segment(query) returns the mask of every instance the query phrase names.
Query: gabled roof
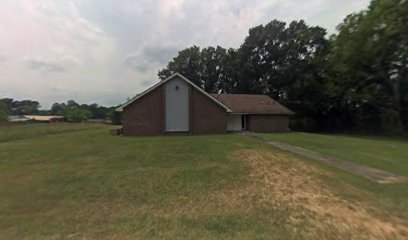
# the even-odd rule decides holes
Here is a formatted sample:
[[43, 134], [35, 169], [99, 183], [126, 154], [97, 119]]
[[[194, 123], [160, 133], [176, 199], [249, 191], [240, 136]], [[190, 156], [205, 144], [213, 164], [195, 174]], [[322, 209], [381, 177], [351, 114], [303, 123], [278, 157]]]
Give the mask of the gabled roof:
[[182, 80], [183, 80], [196, 89], [210, 99], [223, 108], [228, 112], [231, 112], [232, 110], [224, 104], [209, 94], [182, 75], [178, 73], [176, 73], [171, 76], [163, 80], [149, 88], [143, 92], [137, 95], [133, 98], [127, 102], [116, 109], [116, 111], [123, 111], [123, 109], [127, 106], [131, 104], [150, 92], [159, 87], [165, 83], [176, 77], [178, 77]]
[[215, 98], [227, 106], [232, 110], [232, 113], [253, 114], [279, 114], [286, 115], [295, 114], [293, 112], [266, 95], [237, 94], [210, 94]]

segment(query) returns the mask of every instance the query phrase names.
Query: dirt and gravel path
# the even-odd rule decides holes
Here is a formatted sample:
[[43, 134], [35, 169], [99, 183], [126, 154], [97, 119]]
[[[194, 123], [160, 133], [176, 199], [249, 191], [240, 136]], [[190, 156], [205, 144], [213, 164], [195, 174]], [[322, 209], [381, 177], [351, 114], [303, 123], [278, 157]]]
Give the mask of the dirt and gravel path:
[[270, 144], [280, 149], [287, 151], [310, 158], [317, 160], [324, 163], [341, 169], [361, 176], [376, 182], [381, 183], [391, 183], [405, 181], [406, 179], [405, 177], [396, 175], [388, 172], [370, 167], [347, 161], [333, 157], [325, 155], [309, 150], [303, 148], [280, 142], [274, 141], [270, 139], [262, 137], [253, 133], [245, 132], [244, 135], [252, 138], [258, 141]]

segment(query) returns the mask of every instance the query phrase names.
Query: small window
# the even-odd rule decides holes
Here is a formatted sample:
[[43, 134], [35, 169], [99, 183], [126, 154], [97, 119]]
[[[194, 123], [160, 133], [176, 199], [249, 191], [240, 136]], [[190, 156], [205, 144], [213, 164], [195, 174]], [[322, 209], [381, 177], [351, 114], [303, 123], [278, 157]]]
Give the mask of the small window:
[[177, 84], [175, 87], [176, 92], [177, 91], [179, 90], [179, 86]]

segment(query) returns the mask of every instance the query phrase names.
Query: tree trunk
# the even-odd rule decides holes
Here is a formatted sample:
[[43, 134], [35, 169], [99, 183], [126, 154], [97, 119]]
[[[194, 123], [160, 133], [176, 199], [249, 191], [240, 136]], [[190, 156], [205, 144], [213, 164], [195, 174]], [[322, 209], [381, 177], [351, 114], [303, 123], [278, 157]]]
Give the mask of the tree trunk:
[[396, 114], [396, 126], [399, 131], [403, 131], [404, 128], [402, 119], [401, 110], [401, 99], [400, 82], [399, 78], [394, 78], [396, 79], [391, 79], [392, 89], [394, 102], [395, 106]]

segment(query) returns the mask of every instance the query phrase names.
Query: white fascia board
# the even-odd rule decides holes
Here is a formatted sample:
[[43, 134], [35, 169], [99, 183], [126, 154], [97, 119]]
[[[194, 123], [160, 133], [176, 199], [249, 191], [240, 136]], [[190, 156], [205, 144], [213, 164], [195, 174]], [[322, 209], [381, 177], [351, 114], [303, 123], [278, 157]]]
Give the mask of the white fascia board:
[[164, 80], [163, 80], [144, 91], [116, 109], [116, 111], [123, 111], [124, 108], [142, 97], [160, 86], [170, 80], [177, 76], [181, 78], [181, 79], [185, 81], [193, 87], [209, 98], [216, 103], [222, 107], [228, 112], [232, 112], [232, 110], [222, 103], [203, 90], [188, 79], [182, 75], [178, 73], [175, 73], [169, 77]]

